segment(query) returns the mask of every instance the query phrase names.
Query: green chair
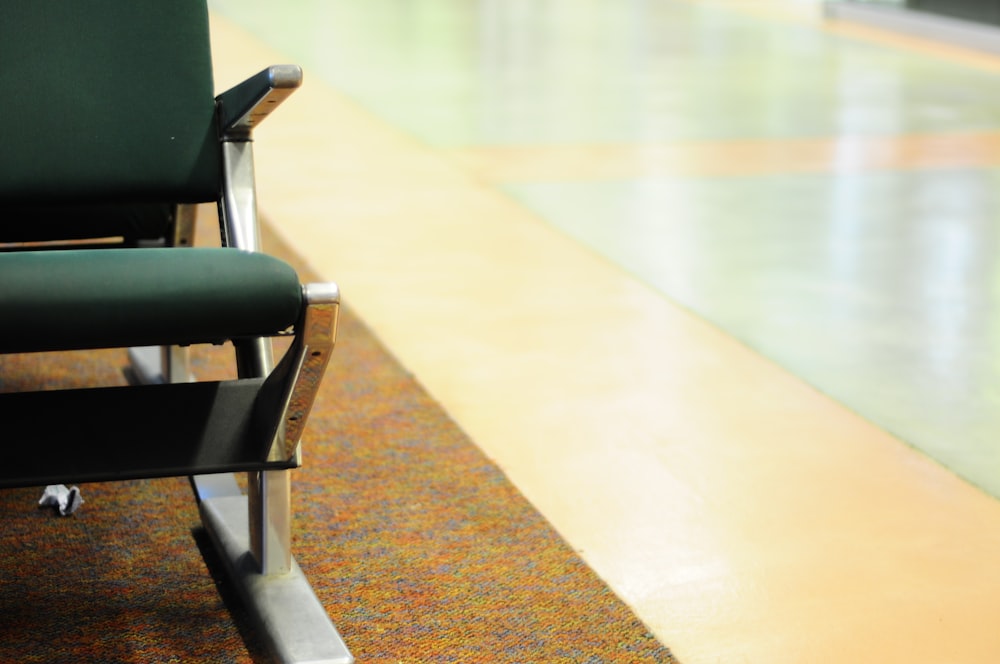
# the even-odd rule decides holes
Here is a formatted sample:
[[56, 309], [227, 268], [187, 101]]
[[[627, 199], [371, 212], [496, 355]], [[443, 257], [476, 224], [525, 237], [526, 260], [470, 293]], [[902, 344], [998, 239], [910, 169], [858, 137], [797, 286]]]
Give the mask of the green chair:
[[[335, 284], [301, 284], [295, 270], [280, 260], [260, 253], [252, 163], [252, 129], [301, 83], [298, 66], [273, 66], [218, 97], [214, 96], [207, 10], [204, 0], [83, 0], [61, 3], [9, 0], [0, 6], [0, 89], [4, 90], [0, 173], [0, 353], [123, 347], [133, 348], [133, 385], [0, 394], [0, 413], [6, 427], [7, 459], [0, 469], [0, 487], [174, 476], [191, 476], [204, 523], [249, 607], [262, 625], [279, 660], [289, 662], [350, 662], [354, 660], [290, 554], [290, 471], [299, 464], [299, 440], [335, 340], [339, 295]], [[238, 379], [192, 382], [183, 349], [193, 344], [233, 342]], [[215, 201], [218, 206], [223, 248], [193, 248], [194, 205]], [[271, 356], [270, 337], [292, 335], [291, 346], [276, 366]], [[248, 472], [248, 495], [242, 495], [232, 472]]]

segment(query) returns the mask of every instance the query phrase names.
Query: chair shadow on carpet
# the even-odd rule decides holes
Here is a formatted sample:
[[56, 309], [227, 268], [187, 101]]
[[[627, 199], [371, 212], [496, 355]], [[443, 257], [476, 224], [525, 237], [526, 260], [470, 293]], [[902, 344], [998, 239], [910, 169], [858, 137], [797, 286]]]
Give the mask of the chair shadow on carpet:
[[187, 481], [176, 479], [82, 485], [84, 503], [74, 516], [61, 517], [54, 508], [39, 508], [40, 486], [0, 491], [0, 517], [4, 522], [0, 553], [0, 661], [37, 662], [111, 662], [199, 661], [264, 663], [269, 661], [245, 610], [223, 579], [221, 565], [203, 532], [189, 524], [198, 520], [194, 510], [184, 508]]

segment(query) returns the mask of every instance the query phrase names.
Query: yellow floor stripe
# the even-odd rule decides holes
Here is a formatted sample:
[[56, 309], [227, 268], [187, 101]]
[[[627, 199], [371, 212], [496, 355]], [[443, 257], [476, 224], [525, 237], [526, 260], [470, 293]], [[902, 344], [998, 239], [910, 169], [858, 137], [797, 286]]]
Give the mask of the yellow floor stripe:
[[601, 180], [666, 176], [729, 176], [798, 173], [846, 173], [882, 170], [995, 167], [1000, 165], [1000, 132], [985, 132], [881, 137], [841, 137], [834, 139], [761, 140], [677, 143], [668, 145], [512, 146], [453, 149], [445, 152], [458, 166], [489, 182]]
[[920, 54], [987, 71], [1000, 72], [1000, 57], [973, 49], [935, 41], [931, 39], [904, 34], [849, 21], [827, 18], [823, 14], [823, 0], [802, 0], [798, 2], [786, 0], [683, 0], [692, 3], [717, 6], [771, 21], [808, 25], [830, 34]]

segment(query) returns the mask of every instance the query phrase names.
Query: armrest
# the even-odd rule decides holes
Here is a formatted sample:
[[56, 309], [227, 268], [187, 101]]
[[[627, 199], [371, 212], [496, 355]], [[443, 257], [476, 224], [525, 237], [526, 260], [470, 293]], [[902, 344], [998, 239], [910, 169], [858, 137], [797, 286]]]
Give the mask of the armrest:
[[340, 299], [339, 288], [333, 283], [314, 283], [303, 286], [304, 309], [295, 327], [295, 339], [278, 365], [267, 378], [258, 401], [258, 410], [266, 422], [277, 420], [278, 426], [269, 459], [292, 462], [298, 458], [298, 448], [305, 424], [317, 394], [336, 339]]
[[217, 110], [221, 137], [225, 140], [246, 140], [254, 128], [265, 118], [302, 83], [302, 69], [296, 65], [273, 65], [216, 97]]

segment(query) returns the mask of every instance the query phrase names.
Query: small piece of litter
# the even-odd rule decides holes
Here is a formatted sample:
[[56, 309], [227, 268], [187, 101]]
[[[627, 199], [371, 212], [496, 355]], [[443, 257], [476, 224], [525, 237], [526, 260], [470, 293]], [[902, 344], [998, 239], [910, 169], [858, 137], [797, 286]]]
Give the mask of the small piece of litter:
[[41, 498], [38, 503], [40, 507], [49, 506], [57, 507], [61, 515], [66, 516], [73, 514], [79, 507], [84, 502], [80, 494], [80, 489], [76, 486], [68, 488], [64, 485], [49, 485], [45, 489]]

